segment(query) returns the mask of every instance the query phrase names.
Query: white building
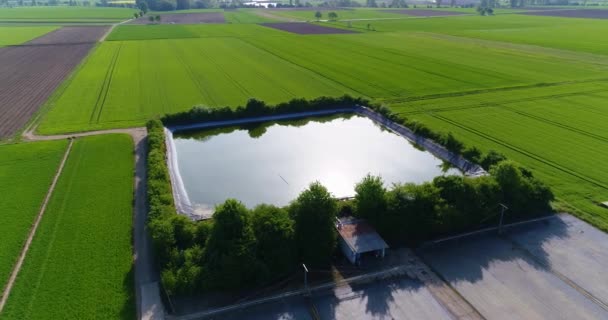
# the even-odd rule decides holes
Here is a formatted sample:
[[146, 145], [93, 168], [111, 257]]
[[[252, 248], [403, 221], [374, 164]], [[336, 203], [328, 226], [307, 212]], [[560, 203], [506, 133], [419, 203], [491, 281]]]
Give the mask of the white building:
[[339, 234], [339, 241], [340, 247], [343, 253], [351, 263], [359, 265], [363, 254], [368, 253], [383, 258], [385, 254], [385, 250], [389, 248], [386, 243], [375, 230], [375, 229], [364, 220], [351, 217], [338, 218], [336, 222], [336, 227]]

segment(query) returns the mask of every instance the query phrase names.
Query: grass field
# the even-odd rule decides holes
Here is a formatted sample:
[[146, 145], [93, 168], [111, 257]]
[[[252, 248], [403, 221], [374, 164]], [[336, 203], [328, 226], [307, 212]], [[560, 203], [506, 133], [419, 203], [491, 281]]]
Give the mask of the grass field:
[[26, 143], [0, 146], [0, 206], [0, 262], [0, 288], [4, 288], [19, 254], [21, 250], [47, 191], [67, 146], [67, 141], [48, 142]]
[[[350, 23], [354, 29], [366, 29], [369, 23], [379, 32], [394, 32], [399, 31], [440, 33], [475, 38], [549, 47], [553, 48], [602, 54], [608, 54], [608, 43], [599, 39], [600, 35], [608, 32], [608, 22], [604, 20], [545, 17], [540, 17], [511, 14], [504, 14], [491, 17], [473, 16], [461, 16], [442, 18], [414, 19], [371, 21], [354, 21]], [[342, 27], [346, 26], [345, 22], [335, 22], [331, 23]]]
[[252, 97], [277, 102], [296, 97], [351, 94], [392, 101], [415, 96], [580, 79], [599, 78], [604, 76], [608, 66], [533, 48], [510, 48], [497, 44], [464, 42], [460, 38], [436, 37], [415, 33], [370, 33], [349, 35], [299, 36], [259, 26], [237, 25], [181, 26], [174, 28], [170, 26], [120, 26], [111, 39], [136, 38], [155, 28], [164, 31], [156, 33], [186, 32], [207, 38], [158, 41], [115, 41], [102, 44], [75, 76], [67, 89], [52, 102], [54, 106], [39, 127], [41, 134], [140, 125], [156, 115], [189, 109], [196, 104], [217, 106], [242, 104]]
[[608, 130], [605, 124], [608, 118], [605, 102], [608, 97], [608, 81], [600, 81], [557, 85], [545, 87], [495, 92], [413, 101], [395, 105], [393, 109], [412, 119], [418, 119], [436, 129], [453, 132], [468, 144], [477, 146], [485, 150], [500, 150], [511, 158], [532, 168], [545, 181], [551, 185], [562, 204], [576, 208], [578, 215], [608, 231], [607, 210], [597, 205], [608, 198], [608, 174], [602, 164], [608, 162]]
[[125, 135], [106, 135], [80, 139], [76, 141], [55, 190], [2, 315], [1, 319], [132, 319], [136, 316], [133, 298], [131, 234], [132, 222], [133, 176], [133, 147], [130, 137]]
[[101, 21], [105, 20], [109, 21], [124, 20], [131, 18], [136, 10], [125, 8], [81, 7], [72, 7], [65, 6], [61, 7], [30, 7], [8, 8], [0, 8], [0, 22], [5, 22], [16, 21], [14, 22], [25, 21], [39, 22], [48, 21], [74, 21], [97, 20]]
[[[295, 97], [350, 94], [368, 97], [384, 103], [441, 131], [452, 131], [469, 145], [477, 145], [485, 150], [496, 149], [532, 168], [554, 188], [561, 205], [608, 231], [608, 211], [597, 206], [595, 202], [608, 200], [608, 178], [599, 165], [607, 160], [605, 122], [608, 112], [602, 105], [605, 98], [608, 45], [601, 36], [608, 30], [608, 21], [501, 14], [493, 17], [465, 16], [351, 22], [354, 29], [362, 33], [342, 35], [296, 35], [252, 24], [137, 26], [121, 26], [115, 29], [108, 42], [100, 45], [63, 91], [56, 94], [38, 130], [44, 134], [143, 125], [147, 119], [166, 113], [185, 110], [196, 104], [215, 106], [243, 104], [250, 96], [275, 103]], [[347, 28], [345, 21], [326, 24]], [[270, 11], [299, 15], [308, 12]], [[360, 14], [369, 15], [372, 10], [354, 10]], [[366, 30], [369, 23], [376, 32]], [[252, 9], [242, 13], [255, 14]]]
[[28, 41], [41, 36], [58, 28], [57, 27], [47, 26], [36, 26], [18, 27], [14, 27], [0, 26], [0, 47], [11, 45], [16, 45], [21, 44]]

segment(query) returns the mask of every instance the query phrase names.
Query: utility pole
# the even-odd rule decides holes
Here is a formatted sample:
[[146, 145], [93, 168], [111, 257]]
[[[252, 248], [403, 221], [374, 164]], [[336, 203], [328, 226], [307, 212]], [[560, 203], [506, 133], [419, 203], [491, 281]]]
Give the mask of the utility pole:
[[501, 203], [499, 203], [499, 205], [501, 209], [500, 220], [499, 219], [498, 234], [501, 235], [502, 233], [502, 228], [504, 215], [505, 211], [509, 209], [507, 206]]

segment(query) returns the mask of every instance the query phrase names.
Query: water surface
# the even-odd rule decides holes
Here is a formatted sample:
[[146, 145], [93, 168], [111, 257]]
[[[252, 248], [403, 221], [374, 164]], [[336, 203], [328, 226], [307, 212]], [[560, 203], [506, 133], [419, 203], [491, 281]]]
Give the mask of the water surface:
[[458, 170], [447, 166], [439, 159], [428, 152], [419, 149], [404, 138], [378, 125], [367, 117], [356, 115], [340, 116], [307, 119], [175, 133], [174, 142], [179, 170], [186, 191], [192, 204], [201, 211], [208, 211], [228, 198], [237, 198], [250, 208], [262, 202], [281, 206], [286, 205], [312, 182], [319, 181], [336, 197], [354, 196], [354, 186], [368, 173], [382, 176], [387, 186], [400, 182], [425, 182], [443, 174], [461, 174]]

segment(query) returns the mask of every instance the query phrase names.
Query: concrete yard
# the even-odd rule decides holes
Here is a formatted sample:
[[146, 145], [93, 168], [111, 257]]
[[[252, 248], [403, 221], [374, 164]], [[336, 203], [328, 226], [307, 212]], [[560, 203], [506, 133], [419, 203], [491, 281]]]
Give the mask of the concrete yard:
[[608, 310], [603, 302], [606, 298], [608, 276], [603, 271], [608, 262], [608, 236], [570, 215], [559, 215], [547, 221], [508, 231], [504, 236], [489, 235], [443, 244], [422, 253], [425, 260], [438, 273], [486, 318], [491, 319], [608, 319]]
[[331, 294], [312, 298], [321, 319], [335, 319], [339, 320], [358, 319], [437, 319], [451, 319], [450, 313], [436, 300], [424, 284], [417, 280], [402, 277], [398, 279], [387, 280], [365, 285], [339, 287]]

